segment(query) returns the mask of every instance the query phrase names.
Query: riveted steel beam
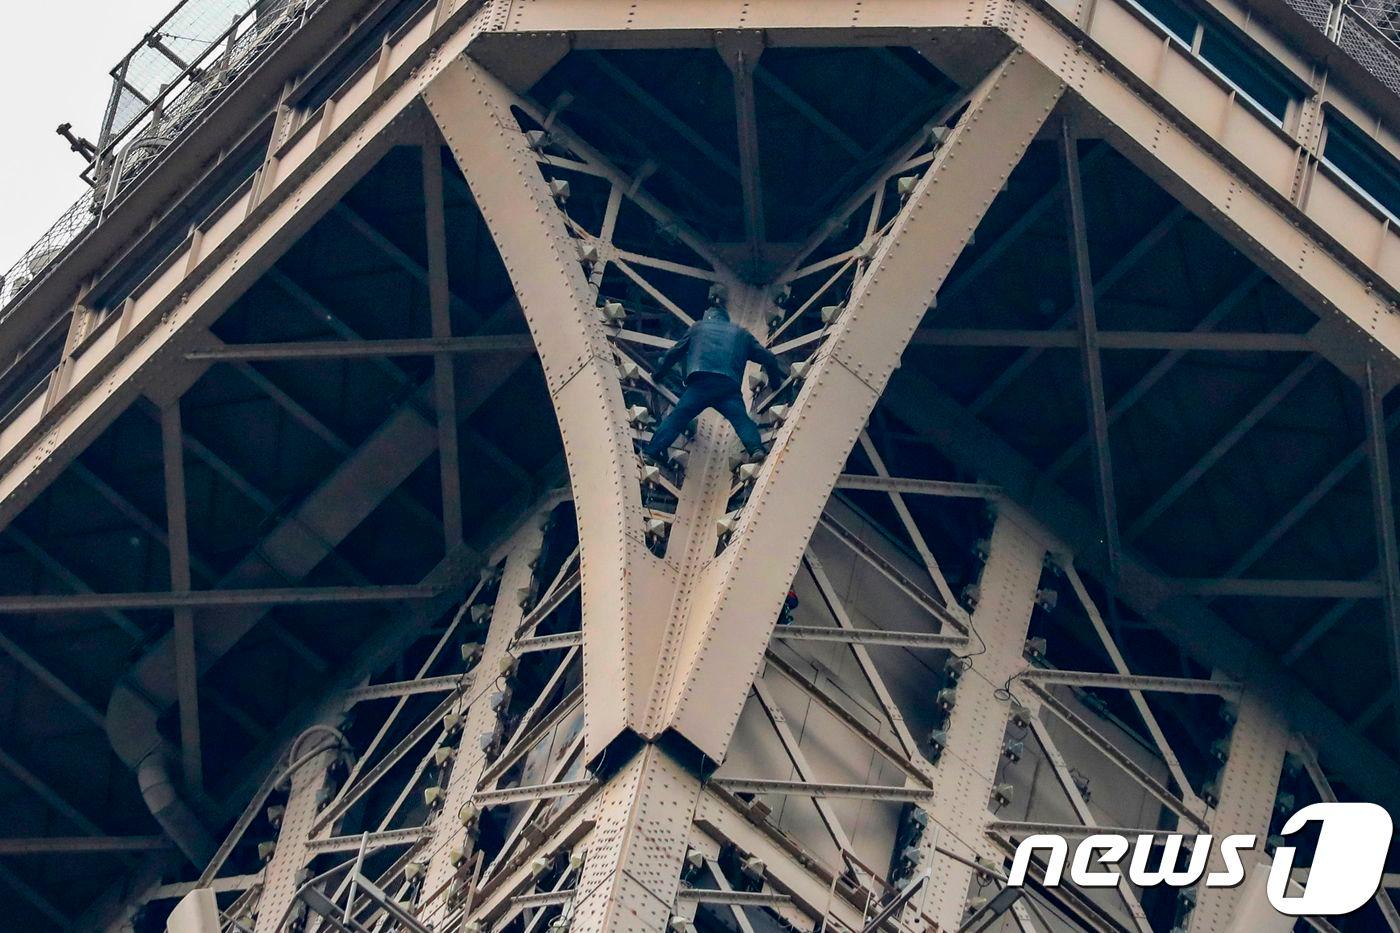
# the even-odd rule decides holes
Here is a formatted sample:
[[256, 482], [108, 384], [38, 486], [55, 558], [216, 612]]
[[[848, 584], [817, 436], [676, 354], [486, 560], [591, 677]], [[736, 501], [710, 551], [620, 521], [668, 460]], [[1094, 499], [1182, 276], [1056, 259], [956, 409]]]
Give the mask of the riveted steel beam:
[[[1130, 550], [1124, 553], [1122, 585], [1116, 593], [1133, 611], [1156, 623], [1186, 650], [1268, 698], [1295, 729], [1317, 737], [1320, 754], [1362, 794], [1400, 813], [1400, 788], [1393, 779], [1394, 762], [1352, 728], [1291, 673], [1237, 633], [1199, 601], [1176, 590], [1171, 582]], [[999, 483], [1007, 497], [1044, 521], [1075, 553], [1075, 567], [1097, 576], [1106, 569], [1093, 518], [1065, 493], [1047, 482], [1024, 457], [928, 380], [906, 370], [897, 373], [887, 401], [897, 415], [926, 436], [948, 457], [984, 479]]]
[[[967, 109], [870, 260], [874, 272], [857, 284], [846, 310], [837, 320], [774, 443], [774, 450], [754, 484], [738, 530], [722, 555], [707, 567], [692, 599], [693, 607], [669, 701], [674, 728], [719, 761], [748, 691], [739, 689], [756, 674], [772, 628], [754, 621], [776, 619], [788, 585], [842, 467], [903, 350], [984, 211], [1059, 98], [1063, 85], [1036, 62], [1014, 53], [973, 91]], [[763, 561], [743, 559], [749, 554], [764, 554]]]
[[666, 573], [646, 547], [637, 471], [614, 359], [590, 285], [577, 259], [577, 251], [511, 109], [512, 98], [501, 83], [465, 58], [446, 70], [423, 95], [461, 169], [514, 282], [521, 309], [532, 332], [560, 426], [574, 490], [581, 536], [585, 657], [585, 690], [589, 700], [585, 727], [591, 756], [598, 753], [621, 731], [641, 719], [653, 677], [655, 642], [634, 629], [643, 607], [667, 589]]

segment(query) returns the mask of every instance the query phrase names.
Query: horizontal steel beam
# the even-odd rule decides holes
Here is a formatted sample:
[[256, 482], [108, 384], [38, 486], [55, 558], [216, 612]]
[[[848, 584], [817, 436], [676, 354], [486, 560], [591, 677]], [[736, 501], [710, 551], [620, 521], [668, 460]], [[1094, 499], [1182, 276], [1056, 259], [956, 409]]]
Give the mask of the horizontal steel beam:
[[441, 354], [526, 353], [533, 351], [534, 343], [529, 334], [505, 334], [499, 335], [369, 340], [354, 341], [335, 339], [269, 343], [227, 344], [193, 349], [184, 354], [185, 360], [210, 362], [227, 361], [257, 361], [311, 359], [348, 359]]
[[565, 648], [577, 646], [582, 644], [582, 631], [570, 631], [544, 636], [539, 636], [523, 639], [515, 644], [511, 649], [514, 654], [518, 654]]
[[335, 836], [312, 840], [306, 843], [306, 851], [313, 856], [327, 853], [350, 852], [358, 851], [363, 843], [365, 850], [369, 851], [390, 846], [414, 844], [430, 835], [431, 829], [427, 825], [396, 830], [339, 836]]
[[462, 689], [471, 682], [470, 676], [459, 674], [448, 675], [364, 686], [353, 690], [346, 694], [346, 702], [351, 704], [376, 699], [402, 697], [427, 693], [446, 692]]
[[567, 796], [580, 793], [592, 787], [598, 782], [594, 778], [567, 781], [550, 784], [521, 786], [482, 792], [473, 795], [472, 801], [482, 807]]
[[1313, 580], [1240, 578], [1194, 579], [1177, 578], [1169, 584], [1180, 592], [1196, 596], [1346, 599], [1379, 598], [1382, 594], [1381, 582], [1373, 580]]
[[[1164, 350], [1242, 352], [1310, 352], [1315, 347], [1308, 335], [1243, 332], [1218, 332], [1098, 331], [1099, 347], [1105, 350]], [[920, 330], [910, 341], [913, 346], [1007, 348], [1074, 349], [1078, 347], [1078, 334], [1072, 330], [956, 329], [935, 329]]]
[[94, 854], [162, 851], [172, 849], [174, 844], [162, 836], [131, 836], [127, 837], [107, 836], [0, 838], [0, 855], [65, 854]]
[[370, 586], [366, 587], [314, 587], [232, 590], [197, 590], [185, 592], [150, 592], [15, 596], [0, 597], [0, 615], [80, 612], [111, 610], [158, 610], [178, 608], [200, 608], [234, 606], [266, 606], [377, 602], [400, 602], [432, 599], [446, 594], [452, 588], [441, 586]]
[[558, 891], [546, 891], [515, 895], [509, 898], [513, 907], [524, 909], [564, 905], [571, 901], [575, 893], [573, 889]]
[[790, 795], [817, 798], [846, 798], [891, 801], [918, 802], [931, 800], [933, 793], [932, 789], [908, 786], [873, 785], [737, 778], [716, 778], [714, 782], [732, 793], [750, 793]]
[[999, 488], [991, 484], [967, 483], [911, 478], [871, 476], [853, 474], [844, 474], [837, 478], [836, 489], [865, 490], [914, 495], [925, 495], [941, 497], [996, 499], [1002, 494]]
[[770, 891], [750, 891], [686, 888], [679, 892], [679, 901], [697, 904], [712, 904], [763, 907], [787, 907], [794, 903], [790, 896]]
[[968, 644], [968, 636], [960, 634], [950, 635], [946, 634], [861, 628], [855, 629], [845, 629], [829, 626], [780, 625], [773, 631], [774, 640], [793, 641], [821, 641], [873, 645], [890, 645], [915, 648], [944, 649], [959, 647]]
[[1106, 834], [1119, 835], [1132, 839], [1140, 835], [1151, 835], [1166, 834], [1174, 831], [1146, 828], [1131, 828], [1093, 825], [1019, 821], [993, 821], [987, 825], [987, 832], [1007, 836], [1052, 835], [1072, 837]]
[[1063, 684], [1073, 686], [1178, 693], [1232, 696], [1240, 693], [1241, 685], [1233, 682], [1141, 675], [1128, 675], [1053, 669], [1031, 668], [1026, 671], [1022, 678], [1041, 684]]

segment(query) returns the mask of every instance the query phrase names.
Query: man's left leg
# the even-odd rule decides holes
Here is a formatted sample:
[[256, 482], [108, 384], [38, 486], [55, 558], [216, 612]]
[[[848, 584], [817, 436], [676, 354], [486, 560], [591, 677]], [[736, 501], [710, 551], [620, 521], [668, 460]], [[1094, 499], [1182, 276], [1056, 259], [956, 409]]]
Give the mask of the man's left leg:
[[748, 454], [753, 455], [767, 454], [758, 426], [750, 415], [739, 387], [735, 385], [734, 390], [715, 402], [713, 406], [731, 424]]

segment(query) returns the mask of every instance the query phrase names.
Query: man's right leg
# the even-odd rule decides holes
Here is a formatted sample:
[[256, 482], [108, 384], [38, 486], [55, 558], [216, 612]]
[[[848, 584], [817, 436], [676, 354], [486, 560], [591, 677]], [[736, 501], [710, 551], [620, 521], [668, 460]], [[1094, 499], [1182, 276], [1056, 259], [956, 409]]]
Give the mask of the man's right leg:
[[677, 402], [666, 415], [653, 433], [652, 437], [643, 450], [644, 454], [654, 460], [664, 459], [671, 444], [688, 425], [694, 419], [709, 406], [710, 402], [708, 395], [699, 384], [685, 387]]

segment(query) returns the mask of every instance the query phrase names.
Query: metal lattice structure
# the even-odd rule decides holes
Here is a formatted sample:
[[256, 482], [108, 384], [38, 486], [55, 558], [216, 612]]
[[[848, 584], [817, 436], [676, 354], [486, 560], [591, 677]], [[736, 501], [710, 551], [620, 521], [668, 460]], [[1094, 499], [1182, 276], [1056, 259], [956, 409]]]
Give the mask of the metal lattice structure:
[[[118, 172], [101, 221], [11, 302], [0, 337], [17, 361], [0, 376], [0, 716], [0, 894], [15, 928], [241, 933], [639, 931], [1233, 931], [1273, 914], [1260, 887], [1288, 816], [1313, 801], [1366, 800], [1400, 811], [1400, 570], [1391, 466], [1400, 368], [1400, 237], [1378, 199], [1323, 158], [1329, 115], [1380, 125], [1396, 99], [1300, 56], [1296, 34], [1240, 31], [1303, 85], [1277, 120], [1209, 58], [1135, 3], [793, 3], [329, 1], [242, 9], [283, 31], [203, 35], [203, 52], [247, 63], [210, 94], [181, 98], [187, 118], [149, 160]], [[635, 452], [678, 398], [657, 360], [715, 296], [791, 369], [779, 385], [751, 373], [742, 389], [771, 451], [754, 463], [712, 412], [655, 464]], [[1024, 887], [1009, 884], [1014, 851], [1030, 835], [1253, 834], [1244, 887], [1050, 884], [1039, 860]], [[1354, 915], [1296, 921], [1321, 930], [1400, 930], [1393, 873]], [[107, 148], [135, 145], [174, 105], [150, 124], [114, 118]]]

